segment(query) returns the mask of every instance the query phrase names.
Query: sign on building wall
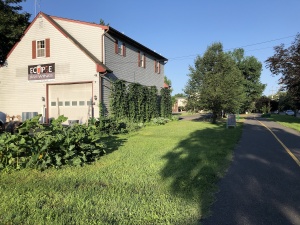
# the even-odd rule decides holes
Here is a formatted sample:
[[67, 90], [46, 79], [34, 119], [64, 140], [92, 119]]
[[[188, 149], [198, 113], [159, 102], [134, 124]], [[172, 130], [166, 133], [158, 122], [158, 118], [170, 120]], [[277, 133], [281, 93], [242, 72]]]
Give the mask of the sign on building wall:
[[55, 63], [51, 63], [52, 64], [29, 65], [28, 68], [28, 80], [48, 80], [55, 79]]

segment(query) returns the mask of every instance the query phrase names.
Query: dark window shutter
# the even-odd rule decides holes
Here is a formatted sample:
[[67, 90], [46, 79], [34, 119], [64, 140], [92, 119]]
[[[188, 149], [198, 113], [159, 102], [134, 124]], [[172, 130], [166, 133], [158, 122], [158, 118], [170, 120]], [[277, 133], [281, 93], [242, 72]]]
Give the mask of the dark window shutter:
[[141, 55], [140, 57], [140, 52], [138, 52], [138, 67], [142, 66], [140, 64], [140, 59]]
[[32, 41], [32, 59], [35, 59], [36, 57], [36, 41], [34, 41], [36, 40]]
[[157, 62], [155, 59], [154, 64], [155, 74], [157, 71], [157, 66], [156, 68]]
[[144, 68], [146, 68], [146, 55], [144, 53], [143, 57], [144, 61]]
[[50, 57], [50, 39], [46, 39], [45, 42], [46, 40], [46, 57]]
[[115, 40], [115, 53], [118, 54], [118, 40]]
[[157, 64], [158, 70], [157, 68], [157, 73], [160, 74], [160, 62], [158, 60]]
[[123, 45], [123, 56], [126, 57], [126, 47], [124, 42]]

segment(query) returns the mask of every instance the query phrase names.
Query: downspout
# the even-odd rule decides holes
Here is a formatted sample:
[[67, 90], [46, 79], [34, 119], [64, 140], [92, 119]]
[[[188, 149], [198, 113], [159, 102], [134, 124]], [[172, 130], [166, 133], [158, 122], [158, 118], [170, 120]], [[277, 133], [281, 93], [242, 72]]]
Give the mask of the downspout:
[[105, 62], [104, 59], [105, 61], [104, 53], [105, 47], [104, 42], [104, 38], [105, 34], [109, 31], [109, 27], [107, 26], [105, 26], [104, 30], [105, 30], [103, 34], [101, 36], [102, 46], [101, 44], [102, 49], [100, 50], [102, 50], [102, 54], [101, 59], [102, 62], [105, 66]]
[[[103, 106], [102, 107], [103, 99], [103, 95], [102, 97], [103, 89], [102, 91], [103, 85], [103, 74], [100, 74], [100, 71], [99, 73], [99, 104], [101, 104], [101, 107], [99, 107], [99, 110], [102, 110]], [[105, 49], [104, 41], [105, 35], [109, 30], [109, 28], [107, 25], [105, 29], [104, 27], [104, 31], [102, 35], [101, 34], [101, 38], [102, 44], [101, 45], [102, 49], [101, 60], [104, 65], [105, 65], [105, 57], [104, 53]], [[99, 116], [101, 115], [101, 117], [103, 112], [99, 112], [100, 115]]]

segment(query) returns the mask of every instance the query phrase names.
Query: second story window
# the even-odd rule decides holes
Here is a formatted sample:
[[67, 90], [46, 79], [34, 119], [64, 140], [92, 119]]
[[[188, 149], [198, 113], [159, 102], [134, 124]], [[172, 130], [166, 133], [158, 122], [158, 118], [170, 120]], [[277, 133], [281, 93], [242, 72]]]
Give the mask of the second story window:
[[37, 57], [45, 57], [45, 40], [39, 40], [35, 43], [37, 43]]
[[141, 67], [146, 68], [146, 58], [144, 53], [143, 52], [139, 52], [138, 55], [138, 66]]
[[123, 55], [123, 43], [120, 41], [118, 41], [118, 53], [119, 55]]
[[158, 73], [159, 75], [160, 71], [160, 65], [159, 61], [155, 60], [155, 73]]
[[32, 43], [32, 59], [34, 59], [40, 57], [50, 57], [50, 39], [48, 38], [49, 39], [39, 40], [33, 40]]
[[115, 43], [115, 53], [125, 57], [126, 55], [126, 50], [125, 43], [121, 42], [123, 41], [116, 40]]

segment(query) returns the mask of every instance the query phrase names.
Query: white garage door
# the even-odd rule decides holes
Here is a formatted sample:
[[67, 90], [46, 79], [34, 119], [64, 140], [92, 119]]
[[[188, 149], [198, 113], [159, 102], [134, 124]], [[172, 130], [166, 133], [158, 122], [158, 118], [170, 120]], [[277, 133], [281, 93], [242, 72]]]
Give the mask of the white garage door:
[[82, 124], [87, 122], [88, 118], [92, 117], [92, 83], [85, 83], [83, 84], [70, 84], [54, 85], [50, 85], [48, 94], [49, 100], [49, 118], [56, 118], [60, 115], [63, 115], [69, 118], [66, 123], [68, 123], [68, 120], [78, 120], [79, 123]]

